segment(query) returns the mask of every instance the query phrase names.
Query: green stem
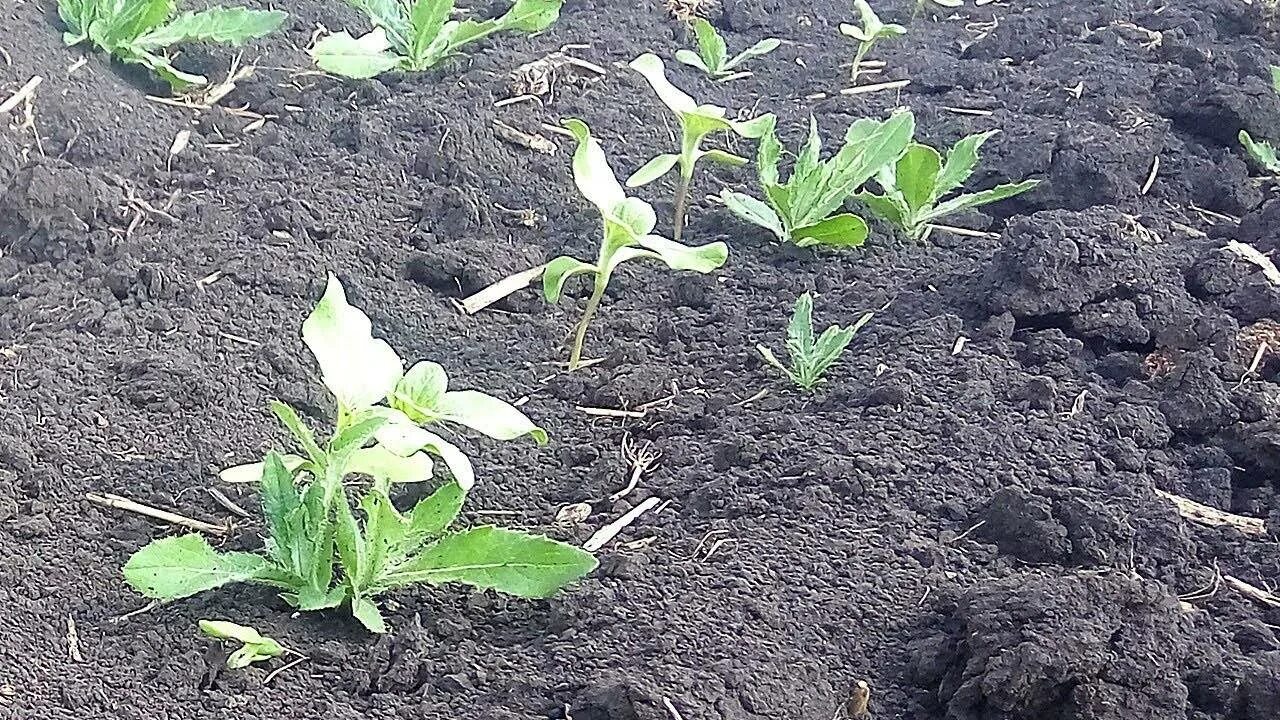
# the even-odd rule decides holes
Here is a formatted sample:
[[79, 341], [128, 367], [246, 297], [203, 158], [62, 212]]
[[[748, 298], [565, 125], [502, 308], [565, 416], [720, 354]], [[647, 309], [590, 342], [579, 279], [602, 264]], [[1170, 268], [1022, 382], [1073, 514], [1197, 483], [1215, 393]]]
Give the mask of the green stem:
[[574, 371], [580, 367], [585, 337], [590, 323], [597, 311], [603, 296], [606, 282], [598, 278], [586, 306], [582, 317], [576, 329], [574, 343], [572, 347], [568, 371]]
[[872, 46], [872, 42], [861, 42], [855, 56], [851, 72], [851, 81], [853, 85], [857, 85], [860, 73], [860, 65]]
[[691, 167], [689, 172], [682, 171], [675, 202], [675, 215], [673, 227], [673, 240], [677, 243], [681, 241], [684, 226], [688, 200], [692, 178]]

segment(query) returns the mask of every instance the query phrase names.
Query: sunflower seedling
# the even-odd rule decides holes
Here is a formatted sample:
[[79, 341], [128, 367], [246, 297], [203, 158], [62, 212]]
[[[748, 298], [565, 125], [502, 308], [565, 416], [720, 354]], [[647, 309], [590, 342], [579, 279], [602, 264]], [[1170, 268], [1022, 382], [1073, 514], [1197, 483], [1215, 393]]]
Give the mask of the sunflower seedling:
[[852, 65], [851, 80], [856, 85], [860, 74], [862, 62], [877, 41], [903, 36], [907, 33], [907, 29], [901, 25], [890, 23], [883, 23], [866, 0], [854, 0], [854, 6], [861, 16], [861, 26], [843, 22], [839, 27], [841, 33], [858, 41], [859, 45]]
[[506, 13], [494, 19], [457, 21], [450, 19], [454, 9], [454, 0], [345, 0], [348, 4], [367, 15], [374, 29], [357, 38], [344, 31], [324, 36], [309, 51], [319, 67], [325, 71], [350, 78], [367, 79], [392, 70], [421, 71], [434, 67], [449, 57], [459, 54], [464, 46], [495, 33], [506, 31], [534, 33], [547, 29], [558, 19], [563, 0], [516, 0]]
[[[1239, 140], [1249, 154], [1261, 168], [1271, 173], [1280, 174], [1280, 155], [1278, 155], [1276, 147], [1266, 140], [1259, 140], [1255, 141], [1247, 131], [1242, 129], [1239, 133]], [[1276, 93], [1280, 94], [1280, 66], [1271, 66], [1270, 71], [1272, 86]]]
[[226, 663], [228, 668], [233, 670], [244, 668], [255, 662], [265, 661], [280, 656], [285, 652], [285, 648], [274, 639], [260, 634], [254, 628], [225, 621], [202, 620], [198, 622], [199, 628], [204, 635], [217, 640], [239, 643], [240, 647], [229, 654]]
[[67, 28], [62, 40], [69, 46], [87, 42], [109, 53], [123, 63], [143, 65], [167, 82], [176, 92], [207, 83], [206, 77], [177, 70], [164, 52], [172, 46], [187, 42], [209, 42], [241, 45], [249, 40], [262, 37], [277, 29], [287, 16], [285, 12], [216, 7], [173, 17], [176, 11], [174, 0], [58, 0], [58, 14]]
[[886, 165], [876, 173], [875, 182], [881, 187], [882, 195], [866, 191], [855, 196], [875, 214], [903, 230], [913, 239], [923, 239], [934, 222], [950, 214], [985, 205], [1018, 195], [1036, 187], [1040, 181], [1031, 180], [999, 185], [989, 190], [962, 194], [945, 201], [941, 199], [962, 185], [972, 174], [979, 159], [978, 150], [997, 130], [964, 137], [948, 151], [945, 161], [937, 150], [927, 145], [912, 143], [894, 164]]
[[717, 132], [728, 131], [746, 139], [758, 139], [775, 123], [774, 115], [768, 114], [746, 121], [728, 120], [726, 108], [707, 104], [700, 105], [690, 96], [670, 83], [666, 78], [664, 62], [655, 55], [647, 53], [632, 61], [630, 66], [645, 78], [663, 103], [676, 115], [682, 131], [681, 152], [659, 155], [648, 162], [627, 179], [626, 185], [631, 188], [639, 187], [659, 179], [678, 166], [680, 178], [676, 194], [673, 238], [677, 242], [681, 241], [690, 188], [696, 163], [704, 157], [719, 164], [736, 167], [747, 164], [747, 159], [720, 149], [702, 150], [702, 142], [710, 135]]
[[700, 70], [717, 81], [726, 81], [747, 76], [747, 72], [734, 72], [738, 67], [748, 60], [764, 56], [774, 51], [781, 45], [781, 41], [775, 38], [766, 38], [731, 58], [728, 57], [727, 43], [710, 22], [702, 18], [694, 18], [693, 27], [698, 48], [696, 52], [684, 49], [678, 51], [675, 56], [678, 61]]
[[853, 325], [846, 327], [830, 326], [815, 339], [812, 318], [813, 305], [811, 296], [807, 291], [797, 299], [792, 317], [788, 326], [786, 346], [788, 351], [790, 366], [785, 365], [765, 346], [757, 345], [758, 350], [766, 362], [780, 370], [799, 386], [810, 391], [822, 381], [822, 376], [840, 357], [856, 333], [871, 320], [873, 314], [869, 312], [861, 316]]
[[[595, 568], [595, 558], [578, 548], [542, 537], [490, 526], [450, 530], [475, 479], [470, 461], [458, 448], [421, 425], [461, 424], [494, 438], [512, 439], [526, 434], [543, 443], [546, 435], [516, 408], [477, 391], [449, 391], [446, 373], [435, 363], [420, 363], [404, 373], [402, 360], [386, 342], [372, 337], [369, 317], [347, 303], [342, 285], [331, 276], [324, 296], [303, 325], [303, 340], [316, 357], [324, 383], [337, 402], [333, 434], [323, 443], [290, 406], [273, 402], [272, 409], [303, 454], [269, 453], [263, 463], [231, 469], [221, 474], [226, 481], [257, 475], [268, 541], [262, 553], [217, 552], [198, 534], [157, 539], [133, 555], [123, 568], [126, 581], [145, 596], [166, 602], [235, 582], [253, 582], [277, 588], [285, 601], [304, 612], [348, 605], [354, 617], [373, 632], [387, 629], [374, 598], [383, 593], [410, 584], [458, 582], [523, 597], [546, 597]], [[433, 456], [443, 460], [451, 478], [403, 515], [390, 500], [396, 484], [426, 482], [434, 476]], [[348, 498], [348, 487], [360, 489], [357, 506], [363, 518], [358, 520]]]
[[582, 317], [576, 328], [569, 364], [570, 371], [579, 368], [587, 329], [597, 310], [613, 272], [622, 262], [644, 258], [660, 260], [672, 269], [708, 273], [722, 266], [727, 259], [729, 248], [722, 242], [690, 247], [652, 233], [656, 223], [656, 213], [650, 204], [638, 198], [628, 197], [610, 167], [600, 143], [591, 136], [587, 125], [578, 119], [566, 119], [563, 124], [577, 139], [578, 145], [573, 157], [573, 173], [575, 184], [586, 199], [598, 209], [603, 221], [603, 235], [597, 260], [592, 264], [567, 256], [556, 257], [546, 265], [543, 275], [543, 291], [546, 299], [553, 303], [559, 300], [567, 280], [578, 273], [592, 276], [593, 288]]
[[781, 182], [778, 167], [783, 148], [773, 128], [769, 128], [760, 142], [757, 155], [758, 174], [766, 201], [727, 190], [722, 192], [721, 199], [729, 209], [742, 219], [770, 230], [782, 241], [805, 247], [815, 246], [844, 247], [861, 245], [868, 236], [868, 227], [863, 219], [852, 213], [835, 214], [858, 189], [882, 167], [901, 156], [914, 134], [914, 118], [910, 112], [901, 112], [882, 122], [869, 119], [859, 119], [847, 131], [843, 147], [830, 159], [821, 161], [821, 143], [816, 122], [811, 118], [808, 140], [799, 153], [790, 179]]

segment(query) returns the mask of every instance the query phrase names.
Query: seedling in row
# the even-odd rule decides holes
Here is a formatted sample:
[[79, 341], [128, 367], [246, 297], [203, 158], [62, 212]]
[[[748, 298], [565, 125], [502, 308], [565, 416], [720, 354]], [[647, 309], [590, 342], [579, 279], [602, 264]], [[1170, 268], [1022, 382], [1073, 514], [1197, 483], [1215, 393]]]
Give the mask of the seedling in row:
[[697, 52], [683, 49], [678, 51], [675, 56], [677, 60], [687, 65], [697, 68], [718, 81], [726, 81], [750, 75], [745, 72], [736, 72], [737, 68], [748, 60], [766, 55], [774, 51], [781, 45], [781, 41], [775, 38], [767, 38], [761, 41], [732, 57], [728, 57], [727, 43], [712, 24], [703, 18], [695, 18], [692, 23], [698, 48]]
[[715, 105], [699, 104], [690, 96], [670, 83], [666, 78], [664, 62], [655, 55], [647, 53], [632, 61], [630, 66], [645, 77], [661, 101], [676, 115], [682, 132], [680, 153], [662, 154], [652, 159], [626, 180], [627, 187], [635, 188], [653, 182], [678, 167], [680, 176], [675, 203], [673, 238], [678, 243], [682, 238], [688, 198], [696, 164], [703, 157], [720, 164], [737, 167], [747, 164], [747, 159], [720, 149], [703, 150], [701, 144], [712, 133], [728, 131], [746, 139], [758, 139], [775, 123], [774, 115], [768, 114], [746, 121], [728, 120], [726, 109]]
[[799, 153], [790, 178], [785, 182], [780, 181], [779, 166], [782, 146], [771, 126], [759, 143], [757, 159], [758, 171], [765, 201], [727, 190], [720, 196], [727, 207], [742, 219], [770, 230], [782, 241], [804, 246], [848, 247], [862, 244], [868, 236], [868, 226], [861, 217], [850, 213], [833, 214], [843, 208], [847, 199], [881, 168], [901, 156], [913, 136], [915, 120], [910, 112], [901, 112], [882, 122], [868, 119], [859, 119], [847, 131], [843, 147], [830, 159], [821, 161], [821, 142], [816, 121], [811, 117], [808, 140]]
[[[254, 582], [279, 589], [284, 600], [300, 610], [312, 611], [348, 605], [353, 616], [375, 633], [387, 629], [375, 600], [381, 593], [412, 584], [458, 582], [523, 597], [546, 597], [592, 570], [597, 562], [588, 552], [544, 537], [489, 526], [451, 530], [475, 478], [469, 459], [455, 446], [421, 425], [460, 424], [502, 440], [528, 435], [542, 443], [546, 435], [513, 406], [477, 391], [448, 391], [446, 376], [437, 364], [420, 363], [404, 373], [402, 360], [386, 342], [372, 337], [368, 316], [348, 304], [341, 284], [331, 276], [325, 295], [303, 325], [303, 340], [316, 357], [325, 384], [337, 401], [332, 433], [323, 444], [292, 408], [278, 401], [271, 408], [296, 442], [302, 454], [269, 453], [262, 464], [231, 469], [229, 479], [257, 473], [268, 541], [262, 553], [216, 551], [198, 534], [158, 539], [134, 554], [123, 568], [127, 582], [146, 596], [167, 602], [234, 582]], [[442, 458], [451, 476], [444, 485], [403, 515], [390, 500], [394, 485], [429, 481], [435, 473], [432, 457]], [[358, 520], [348, 498], [348, 487], [360, 489], [357, 506], [363, 518]]]
[[1037, 186], [1038, 179], [1000, 185], [985, 191], [962, 194], [945, 201], [941, 199], [961, 186], [973, 173], [979, 158], [978, 152], [983, 143], [999, 132], [994, 130], [964, 137], [948, 152], [944, 163], [940, 152], [926, 145], [913, 142], [896, 163], [884, 166], [874, 177], [881, 190], [880, 194], [865, 191], [855, 196], [875, 214], [903, 230], [913, 239], [923, 239], [933, 223], [953, 213], [982, 206], [1021, 194]]
[[[1239, 140], [1249, 154], [1259, 166], [1268, 172], [1280, 175], [1280, 155], [1278, 155], [1276, 147], [1266, 140], [1259, 140], [1255, 141], [1247, 131], [1242, 129], [1239, 133]], [[1276, 93], [1280, 95], [1280, 66], [1271, 66], [1270, 71], [1272, 86]]]
[[188, 42], [208, 42], [240, 45], [251, 39], [260, 38], [277, 29], [287, 17], [285, 12], [217, 7], [173, 17], [176, 10], [174, 0], [58, 0], [58, 12], [67, 29], [62, 39], [69, 46], [87, 42], [109, 53], [121, 62], [146, 66], [178, 91], [208, 83], [205, 77], [176, 69], [165, 52], [171, 47]]
[[517, 0], [504, 15], [488, 20], [451, 20], [455, 0], [345, 0], [348, 4], [364, 13], [373, 25], [373, 30], [357, 38], [344, 31], [322, 37], [309, 51], [320, 69], [342, 76], [360, 79], [370, 78], [392, 70], [421, 71], [434, 67], [450, 57], [460, 54], [464, 46], [498, 32], [510, 31], [532, 33], [547, 29], [557, 20], [564, 0]]
[[238, 643], [240, 646], [229, 655], [226, 662], [228, 668], [233, 670], [247, 667], [253, 663], [265, 661], [282, 655], [286, 650], [281, 644], [272, 638], [260, 634], [253, 628], [225, 621], [200, 620], [198, 626], [204, 635], [222, 641]]
[[851, 80], [856, 85], [860, 74], [862, 62], [875, 44], [879, 41], [902, 36], [907, 33], [907, 29], [901, 25], [890, 23], [883, 23], [866, 0], [854, 0], [854, 6], [860, 15], [861, 25], [843, 23], [838, 27], [841, 33], [858, 41], [859, 45], [852, 65]]
[[558, 302], [567, 280], [578, 274], [590, 275], [593, 280], [593, 289], [575, 332], [569, 364], [570, 371], [580, 367], [586, 332], [598, 308], [613, 272], [624, 261], [646, 258], [660, 260], [673, 269], [708, 273], [722, 266], [727, 259], [729, 248], [721, 241], [693, 248], [652, 233], [656, 225], [656, 213], [650, 204], [638, 198], [628, 197], [611, 169], [600, 143], [590, 135], [589, 127], [578, 119], [567, 119], [563, 124], [577, 139], [578, 145], [573, 158], [573, 172], [575, 183], [582, 194], [600, 212], [603, 222], [603, 235], [597, 260], [592, 264], [567, 256], [556, 257], [546, 265], [543, 275], [543, 293], [548, 302]]
[[790, 366], [785, 365], [765, 346], [757, 345], [758, 350], [766, 362], [780, 370], [799, 386], [807, 390], [813, 390], [822, 380], [822, 376], [840, 357], [856, 333], [871, 320], [873, 314], [869, 312], [861, 316], [853, 325], [846, 327], [830, 326], [815, 339], [812, 318], [813, 304], [811, 295], [807, 291], [797, 299], [792, 317], [787, 329], [786, 345], [789, 355]]

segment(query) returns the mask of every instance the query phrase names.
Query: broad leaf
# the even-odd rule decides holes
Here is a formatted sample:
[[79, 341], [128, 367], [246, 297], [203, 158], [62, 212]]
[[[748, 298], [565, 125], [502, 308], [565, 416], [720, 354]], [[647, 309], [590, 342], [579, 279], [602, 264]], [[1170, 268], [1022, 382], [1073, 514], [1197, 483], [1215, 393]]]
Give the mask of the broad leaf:
[[726, 207], [741, 219], [771, 231], [781, 240], [785, 242], [790, 238], [783, 226], [781, 218], [769, 205], [764, 202], [741, 193], [736, 193], [725, 189], [720, 196]]
[[241, 8], [215, 8], [197, 12], [188, 12], [163, 25], [140, 36], [132, 43], [135, 47], [152, 50], [165, 48], [179, 43], [199, 41], [240, 45], [249, 40], [262, 37], [279, 28], [287, 17], [286, 13], [279, 11], [264, 11]]
[[698, 103], [686, 93], [672, 85], [666, 77], [664, 63], [659, 57], [651, 53], [645, 53], [631, 62], [630, 67], [638, 72], [646, 79], [661, 101], [674, 113], [678, 116], [698, 113], [699, 109]]
[[466, 492], [458, 483], [454, 482], [442, 486], [431, 495], [419, 501], [410, 512], [408, 533], [415, 542], [441, 535], [451, 526], [458, 516], [466, 496]]
[[[364, 14], [375, 27], [384, 31], [392, 47], [403, 53], [407, 52], [414, 34], [414, 30], [406, 11], [404, 0], [346, 0], [347, 3]], [[448, 2], [449, 10], [453, 2]]]
[[265, 560], [260, 556], [242, 552], [218, 553], [198, 533], [155, 540], [137, 552], [128, 560], [123, 569], [127, 582], [144, 596], [165, 601], [186, 597], [230, 583], [252, 580], [265, 566]]
[[728, 246], [722, 242], [714, 242], [699, 246], [687, 246], [656, 235], [647, 235], [637, 239], [637, 244], [652, 253], [673, 269], [709, 273], [719, 268], [728, 260]]
[[519, 409], [504, 401], [479, 391], [467, 390], [463, 391], [451, 391], [444, 394], [436, 408], [440, 420], [461, 424], [497, 440], [512, 440], [528, 434], [540, 445], [547, 443], [547, 433], [531, 421]]
[[575, 137], [578, 143], [572, 161], [574, 181], [581, 194], [599, 210], [601, 214], [607, 218], [612, 216], [615, 208], [627, 198], [623, 187], [619, 184], [600, 143], [590, 133], [588, 126], [579, 119], [566, 119], [562, 123]]
[[941, 167], [941, 159], [937, 151], [928, 146], [920, 144], [912, 144], [896, 164], [895, 171], [897, 186], [908, 206], [914, 211], [929, 207], [936, 199], [935, 189], [937, 180]]
[[425, 451], [443, 460], [456, 481], [465, 490], [469, 490], [475, 485], [474, 469], [468, 457], [457, 447], [435, 434], [409, 423], [389, 422], [379, 429], [376, 435], [378, 442], [392, 452], [405, 457], [410, 456], [420, 451]]
[[130, 46], [136, 38], [160, 25], [172, 15], [175, 10], [173, 0], [114, 0], [109, 10], [100, 3], [98, 18], [89, 29], [90, 37], [99, 45], [115, 52], [118, 47]]
[[1240, 130], [1239, 135], [1239, 140], [1249, 154], [1264, 170], [1274, 173], [1280, 173], [1280, 158], [1275, 147], [1265, 141], [1255, 141], [1246, 130]]
[[553, 303], [558, 302], [563, 293], [565, 282], [574, 275], [597, 272], [597, 267], [568, 256], [561, 256], [554, 259], [546, 265], [543, 274], [543, 293], [546, 300]]
[[829, 217], [813, 225], [797, 229], [793, 233], [793, 240], [798, 247], [820, 246], [835, 247], [852, 247], [862, 245], [869, 235], [868, 226], [862, 218], [852, 214], [842, 214]]
[[71, 46], [83, 41], [88, 38], [88, 30], [91, 25], [98, 15], [98, 0], [58, 0], [58, 13], [67, 30], [63, 37], [65, 45]]
[[693, 20], [693, 29], [697, 40], [699, 56], [711, 74], [719, 74], [726, 70], [725, 63], [727, 55], [727, 47], [725, 42], [711, 23], [704, 18], [696, 17]]
[[856, 194], [855, 199], [865, 205], [874, 214], [897, 227], [905, 227], [907, 209], [900, 204], [891, 197], [878, 195], [868, 192]]
[[383, 634], [387, 632], [388, 628], [382, 615], [376, 604], [370, 598], [361, 596], [351, 598], [351, 613], [365, 628], [374, 633]]
[[[260, 462], [229, 467], [219, 472], [219, 478], [224, 482], [235, 484], [258, 483], [263, 478], [264, 463]], [[291, 476], [307, 464], [308, 460], [300, 456], [289, 454], [281, 454], [281, 459]]]
[[555, 23], [565, 0], [517, 0], [513, 6], [499, 20], [502, 29], [531, 33], [541, 32]]
[[979, 159], [978, 150], [991, 137], [999, 133], [998, 129], [967, 136], [956, 143], [948, 153], [944, 164], [937, 178], [934, 196], [937, 200], [962, 185], [972, 173]]
[[726, 151], [718, 149], [713, 149], [701, 153], [700, 157], [703, 157], [717, 164], [728, 167], [740, 167], [744, 166], [750, 162], [748, 159]]
[[596, 567], [597, 561], [592, 555], [576, 547], [546, 538], [489, 526], [485, 526], [445, 537], [424, 549], [419, 555], [383, 576], [380, 585], [391, 587], [421, 582], [437, 584], [459, 582], [483, 589], [493, 589], [519, 597], [536, 598], [549, 597], [571, 582], [584, 576]]
[[353, 79], [369, 79], [400, 66], [401, 58], [392, 52], [390, 43], [383, 28], [379, 27], [358, 38], [354, 38], [345, 31], [322, 37], [308, 52], [322, 70]]
[[[697, 53], [686, 49], [681, 49], [676, 52], [675, 59], [680, 62], [700, 70], [709, 75], [713, 74], [711, 70]], [[71, 41], [66, 44], [74, 44]]]
[[430, 422], [436, 414], [435, 408], [448, 388], [448, 376], [443, 367], [437, 363], [424, 361], [415, 363], [398, 383], [391, 396], [390, 405], [404, 413], [413, 423], [422, 424]]
[[409, 11], [409, 55], [419, 61], [425, 60], [428, 50], [436, 41], [449, 18], [455, 4], [452, 0], [415, 0]]
[[680, 156], [676, 154], [662, 154], [653, 158], [634, 173], [626, 181], [626, 186], [631, 188], [640, 187], [650, 183], [660, 178], [672, 170], [680, 160]]
[[370, 321], [364, 313], [348, 304], [344, 289], [336, 277], [330, 275], [324, 296], [303, 324], [303, 340], [315, 356], [321, 370], [324, 383], [334, 395], [341, 407], [349, 411], [363, 410], [383, 400], [396, 386], [403, 374], [403, 364], [395, 352], [385, 341], [372, 338]]
[[357, 450], [350, 456], [345, 469], [350, 473], [358, 473], [367, 475], [387, 484], [412, 483], [424, 482], [431, 479], [434, 465], [430, 457], [420, 452], [403, 457], [392, 452], [381, 444]]

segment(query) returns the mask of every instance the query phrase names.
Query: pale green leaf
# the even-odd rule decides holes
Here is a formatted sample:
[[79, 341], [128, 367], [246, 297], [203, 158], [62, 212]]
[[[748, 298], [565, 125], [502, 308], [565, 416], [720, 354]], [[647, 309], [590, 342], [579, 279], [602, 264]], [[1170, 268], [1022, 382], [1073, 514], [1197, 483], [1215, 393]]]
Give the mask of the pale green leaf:
[[[692, 51], [685, 49], [681, 49], [676, 52], [675, 59], [684, 64], [695, 68], [709, 75], [713, 74], [698, 54]], [[72, 41], [66, 44], [74, 44]]]
[[[409, 40], [406, 54], [420, 61], [425, 60], [429, 50], [440, 35], [454, 8], [454, 0], [416, 0], [412, 5], [409, 12]], [[382, 2], [392, 3], [400, 7], [399, 0], [378, 0]]]
[[396, 68], [401, 62], [400, 57], [391, 52], [391, 46], [383, 28], [379, 27], [358, 38], [353, 38], [346, 30], [320, 38], [308, 52], [322, 70], [346, 77], [357, 79], [368, 79]]
[[[414, 32], [407, 8], [404, 0], [346, 0], [347, 3], [364, 14], [374, 27], [384, 31], [389, 42], [400, 54], [406, 54], [411, 44]], [[448, 2], [450, 9], [452, 3]]]
[[967, 136], [956, 143], [948, 153], [944, 164], [937, 177], [934, 195], [935, 200], [944, 196], [964, 183], [972, 173], [979, 159], [978, 151], [989, 138], [999, 133], [998, 129]]
[[839, 214], [827, 218], [817, 223], [793, 231], [793, 240], [798, 247], [822, 246], [831, 247], [851, 247], [863, 245], [869, 234], [869, 230], [865, 221], [856, 215], [850, 214]]
[[364, 313], [348, 304], [344, 289], [336, 277], [330, 275], [324, 296], [303, 324], [302, 338], [314, 355], [321, 369], [323, 381], [344, 409], [355, 411], [367, 408], [379, 402], [393, 391], [403, 374], [403, 363], [387, 342], [372, 337], [370, 321]]
[[755, 198], [742, 194], [726, 190], [722, 191], [720, 196], [726, 207], [738, 217], [748, 222], [764, 228], [772, 232], [781, 240], [785, 242], [789, 240], [789, 236], [783, 225], [781, 218], [768, 204]]
[[728, 259], [728, 246], [722, 242], [715, 242], [699, 246], [689, 246], [655, 235], [646, 235], [635, 240], [639, 246], [652, 252], [672, 269], [708, 273], [720, 268]]
[[388, 628], [382, 615], [376, 604], [369, 598], [363, 596], [351, 598], [351, 614], [367, 629], [371, 632], [382, 634], [387, 632]]
[[1276, 93], [1280, 95], [1280, 66], [1270, 66], [1270, 76], [1273, 88]]
[[727, 69], [725, 63], [727, 52], [727, 46], [724, 40], [710, 22], [703, 18], [695, 17], [693, 21], [693, 28], [698, 46], [698, 53], [704, 64], [711, 74], [719, 74]]
[[459, 582], [483, 589], [492, 589], [519, 597], [542, 598], [551, 596], [568, 584], [584, 576], [596, 567], [597, 561], [593, 556], [577, 547], [542, 537], [489, 526], [485, 526], [444, 537], [424, 549], [421, 554], [383, 576], [380, 584], [391, 587], [423, 582], [435, 584]]
[[928, 223], [950, 214], [964, 210], [978, 207], [1016, 196], [1032, 189], [1041, 183], [1037, 180], [1029, 180], [1016, 183], [1003, 184], [991, 189], [975, 193], [962, 195], [942, 203], [919, 217], [919, 223]]
[[403, 457], [392, 452], [381, 444], [359, 449], [352, 453], [346, 464], [346, 472], [364, 474], [388, 484], [424, 482], [431, 479], [433, 471], [433, 462], [425, 453], [419, 452]]
[[442, 486], [431, 495], [419, 501], [410, 511], [409, 534], [420, 540], [435, 537], [444, 533], [458, 517], [467, 493], [458, 483], [454, 482]]
[[513, 6], [499, 20], [502, 29], [530, 33], [540, 32], [548, 28], [555, 23], [565, 0], [517, 0]]
[[662, 154], [653, 158], [634, 173], [626, 181], [626, 186], [631, 188], [640, 187], [650, 183], [660, 178], [675, 168], [680, 159], [678, 154]]
[[815, 341], [814, 338], [812, 318], [813, 303], [811, 294], [805, 291], [796, 301], [791, 319], [787, 329], [787, 345], [794, 362], [798, 356], [804, 356], [811, 352]]
[[[258, 483], [262, 480], [264, 467], [264, 463], [259, 462], [229, 467], [219, 472], [219, 478], [224, 482], [235, 484]], [[307, 464], [308, 460], [300, 456], [289, 454], [284, 454], [280, 456], [288, 472], [292, 475]]]
[[764, 56], [772, 52], [781, 46], [781, 40], [774, 38], [766, 38], [744, 50], [725, 63], [723, 71], [732, 71], [740, 65], [748, 60]]
[[659, 98], [672, 112], [679, 116], [698, 113], [699, 109], [698, 103], [686, 93], [670, 83], [665, 74], [665, 65], [659, 57], [651, 53], [645, 53], [631, 62], [630, 67], [641, 74], [648, 82]]
[[464, 490], [470, 490], [474, 485], [475, 479], [473, 467], [468, 457], [458, 448], [436, 434], [409, 423], [388, 422], [379, 429], [376, 435], [379, 444], [397, 455], [408, 457], [420, 451], [425, 451], [442, 459], [453, 477]]
[[146, 597], [167, 601], [186, 597], [233, 582], [251, 581], [267, 565], [263, 558], [253, 554], [240, 552], [218, 553], [198, 533], [155, 540], [132, 555], [123, 568], [123, 573], [129, 585]]
[[874, 214], [899, 228], [905, 228], [908, 209], [891, 197], [878, 195], [868, 192], [856, 194], [855, 199], [865, 205]]
[[88, 29], [91, 37], [95, 43], [116, 53], [121, 49], [131, 46], [135, 39], [160, 25], [172, 15], [175, 9], [173, 0], [115, 0], [109, 3], [99, 1], [97, 19]]
[[216, 7], [198, 12], [188, 12], [163, 25], [148, 32], [134, 40], [133, 47], [154, 50], [185, 42], [208, 42], [241, 45], [249, 40], [262, 37], [279, 28], [287, 17], [286, 13], [279, 11], [265, 11], [242, 8], [220, 8]]
[[1239, 140], [1249, 154], [1264, 170], [1274, 173], [1280, 173], [1280, 158], [1275, 147], [1265, 141], [1255, 141], [1246, 130], [1241, 130], [1239, 134]]
[[625, 191], [617, 179], [598, 140], [591, 136], [588, 126], [579, 119], [566, 119], [562, 123], [575, 137], [578, 143], [572, 161], [575, 184], [583, 196], [596, 207], [604, 217], [611, 217], [616, 207], [626, 199]]
[[741, 167], [749, 163], [748, 159], [726, 151], [718, 149], [713, 149], [701, 153], [700, 157], [705, 158], [717, 164], [728, 167]]
[[531, 421], [519, 409], [504, 401], [479, 391], [467, 390], [446, 392], [436, 408], [439, 419], [463, 425], [497, 440], [512, 440], [528, 434], [540, 445], [547, 443], [547, 433]]
[[560, 256], [548, 263], [543, 272], [543, 293], [546, 300], [553, 303], [558, 302], [563, 293], [564, 283], [575, 274], [593, 273], [597, 272], [597, 267], [568, 256]]
[[448, 375], [442, 366], [434, 362], [422, 361], [412, 366], [397, 385], [390, 398], [390, 405], [404, 413], [413, 423], [424, 424], [431, 421], [436, 414], [435, 408], [448, 388]]
[[312, 462], [318, 465], [323, 464], [325, 454], [316, 442], [313, 432], [302, 420], [294, 409], [287, 404], [279, 401], [271, 401], [270, 407], [283, 426], [295, 437]]

